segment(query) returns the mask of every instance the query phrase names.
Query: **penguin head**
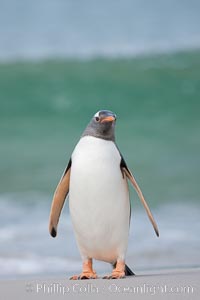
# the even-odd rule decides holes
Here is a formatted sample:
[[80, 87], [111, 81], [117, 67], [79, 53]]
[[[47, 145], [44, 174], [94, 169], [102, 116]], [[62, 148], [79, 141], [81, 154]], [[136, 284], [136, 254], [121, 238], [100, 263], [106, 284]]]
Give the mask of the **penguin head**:
[[102, 110], [100, 111], [99, 111], [95, 114], [86, 128], [82, 136], [93, 136], [99, 138], [105, 139], [106, 140], [110, 140], [114, 141], [115, 139], [115, 134], [114, 129], [115, 131], [116, 114], [113, 113], [113, 112], [106, 110]]

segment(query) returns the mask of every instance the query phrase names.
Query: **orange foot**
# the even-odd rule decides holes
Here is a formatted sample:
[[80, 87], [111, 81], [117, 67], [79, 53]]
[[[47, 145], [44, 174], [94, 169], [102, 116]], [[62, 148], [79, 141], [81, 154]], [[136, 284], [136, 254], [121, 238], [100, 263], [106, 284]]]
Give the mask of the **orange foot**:
[[71, 278], [70, 276], [70, 280], [77, 280], [92, 279], [97, 279], [97, 276], [95, 271], [91, 271], [93, 272], [83, 272], [79, 275], [73, 275]]
[[88, 259], [83, 262], [83, 269], [81, 274], [79, 275], [74, 275], [71, 277], [69, 278], [72, 280], [77, 280], [82, 279], [80, 280], [87, 279], [95, 279], [97, 278], [97, 274], [96, 273], [92, 268], [92, 259]]
[[116, 268], [114, 269], [113, 270], [111, 274], [109, 275], [104, 276], [103, 279], [118, 279], [125, 278], [125, 265], [124, 261], [117, 261]]

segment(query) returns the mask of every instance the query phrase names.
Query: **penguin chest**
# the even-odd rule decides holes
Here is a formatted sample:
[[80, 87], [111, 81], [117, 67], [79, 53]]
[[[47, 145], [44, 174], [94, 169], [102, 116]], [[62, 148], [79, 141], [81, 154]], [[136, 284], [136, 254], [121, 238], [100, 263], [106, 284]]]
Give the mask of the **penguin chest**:
[[82, 138], [76, 147], [72, 155], [72, 163], [70, 181], [69, 199], [70, 213], [77, 241], [81, 252], [88, 256], [107, 261], [112, 261], [113, 257], [117, 256], [119, 251], [125, 252], [127, 245], [129, 226], [130, 207], [128, 186], [127, 181], [122, 175], [120, 168], [121, 157], [118, 150], [113, 142], [93, 137], [87, 136]]

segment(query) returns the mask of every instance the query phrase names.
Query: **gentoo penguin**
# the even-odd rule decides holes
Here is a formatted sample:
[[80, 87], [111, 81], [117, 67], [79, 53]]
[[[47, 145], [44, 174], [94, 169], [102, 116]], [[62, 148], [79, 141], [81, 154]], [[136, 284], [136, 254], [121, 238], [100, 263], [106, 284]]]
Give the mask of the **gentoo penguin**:
[[92, 259], [100, 260], [111, 263], [113, 267], [112, 273], [104, 278], [110, 278], [115, 279], [134, 274], [125, 263], [125, 258], [127, 247], [131, 212], [130, 205], [129, 192], [127, 179], [129, 179], [137, 192], [158, 237], [159, 235], [158, 229], [149, 208], [137, 183], [127, 165], [115, 142], [115, 131], [116, 116], [113, 112], [106, 110], [101, 110], [95, 114], [83, 133], [73, 152], [67, 167], [57, 187], [53, 198], [50, 215], [49, 230], [52, 237], [57, 236], [57, 227], [60, 215], [66, 197], [69, 193], [69, 209], [77, 243], [83, 261], [82, 274], [71, 276], [71, 279], [82, 279], [97, 278], [97, 275], [92, 266]]

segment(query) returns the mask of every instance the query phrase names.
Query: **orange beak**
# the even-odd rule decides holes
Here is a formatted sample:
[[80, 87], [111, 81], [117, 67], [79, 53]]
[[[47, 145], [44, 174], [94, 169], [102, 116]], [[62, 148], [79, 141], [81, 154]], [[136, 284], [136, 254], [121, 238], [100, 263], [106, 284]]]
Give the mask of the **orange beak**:
[[107, 122], [111, 122], [115, 120], [115, 118], [113, 116], [109, 116], [104, 118], [101, 120], [101, 123]]

